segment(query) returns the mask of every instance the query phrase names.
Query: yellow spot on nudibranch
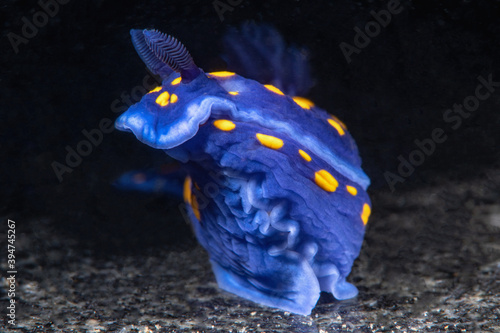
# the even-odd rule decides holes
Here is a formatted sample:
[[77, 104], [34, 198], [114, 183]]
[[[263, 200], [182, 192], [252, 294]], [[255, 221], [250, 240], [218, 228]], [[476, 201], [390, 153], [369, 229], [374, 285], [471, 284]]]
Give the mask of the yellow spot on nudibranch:
[[232, 95], [237, 95], [240, 93], [236, 91], [229, 91], [228, 93]]
[[318, 171], [315, 174], [315, 180], [316, 184], [324, 190], [328, 192], [333, 192], [337, 189], [338, 185], [339, 185], [337, 180], [327, 171], [323, 169]]
[[336, 121], [336, 122], [340, 124], [343, 129], [347, 129], [346, 125], [343, 122], [333, 115], [330, 116]]
[[363, 206], [363, 210], [361, 214], [361, 218], [365, 226], [367, 224], [369, 217], [371, 213], [371, 209], [369, 205], [366, 202]]
[[314, 103], [308, 99], [303, 97], [298, 96], [294, 96], [292, 99], [301, 107], [304, 109], [309, 109], [314, 106]]
[[183, 197], [185, 202], [190, 205], [196, 218], [201, 221], [201, 215], [199, 209], [198, 203], [195, 195], [192, 191], [192, 182], [191, 177], [187, 176], [185, 179], [183, 187]]
[[179, 77], [175, 79], [171, 82], [171, 85], [176, 85], [180, 83], [182, 79], [182, 77]]
[[192, 182], [190, 177], [188, 175], [185, 179], [183, 189], [183, 197], [185, 202], [189, 204], [191, 204], [191, 198], [192, 194], [191, 190]]
[[354, 196], [358, 195], [357, 194], [357, 189], [355, 187], [347, 185], [346, 188], [349, 193]]
[[163, 89], [161, 88], [163, 87], [159, 86], [155, 88], [148, 92], [148, 93], [152, 93], [157, 92]]
[[336, 129], [339, 134], [339, 135], [343, 136], [345, 133], [345, 132], [341, 125], [335, 120], [331, 118], [329, 118], [328, 121], [330, 125]]
[[233, 72], [223, 71], [219, 71], [217, 72], [213, 72], [209, 73], [209, 75], [219, 77], [227, 77], [235, 75], [235, 73]]
[[191, 207], [195, 216], [199, 221], [201, 220], [201, 216], [197, 200], [195, 195], [193, 192], [191, 199]]
[[170, 94], [167, 92], [163, 92], [157, 97], [156, 102], [158, 104], [163, 107], [163, 106], [167, 106], [169, 103]]
[[269, 90], [275, 93], [280, 95], [284, 95], [284, 94], [281, 90], [276, 87], [272, 85], [267, 84], [269, 85], [264, 85], [264, 87], [265, 87]]
[[174, 103], [178, 101], [178, 96], [176, 94], [172, 94], [170, 100], [171, 103]]
[[257, 132], [256, 137], [263, 146], [276, 150], [281, 148], [283, 145], [283, 140], [280, 139], [275, 137], [259, 133], [258, 134]]
[[299, 148], [299, 153], [303, 159], [307, 161], [308, 162], [310, 162], [312, 160], [310, 156], [304, 151], [300, 149]]
[[233, 122], [229, 120], [223, 119], [218, 119], [220, 120], [215, 120], [213, 123], [215, 127], [223, 131], [230, 131], [234, 129], [236, 125]]

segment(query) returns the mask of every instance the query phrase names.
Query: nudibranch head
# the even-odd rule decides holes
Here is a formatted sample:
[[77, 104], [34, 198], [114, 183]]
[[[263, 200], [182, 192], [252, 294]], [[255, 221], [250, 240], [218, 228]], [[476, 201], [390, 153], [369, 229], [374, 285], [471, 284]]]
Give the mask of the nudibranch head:
[[149, 69], [162, 78], [162, 85], [152, 90], [143, 97], [140, 102], [134, 105], [126, 112], [118, 118], [115, 125], [118, 129], [132, 131], [140, 141], [155, 148], [166, 149], [178, 146], [196, 135], [199, 127], [210, 117], [211, 111], [214, 107], [232, 107], [221, 96], [225, 96], [225, 91], [218, 85], [216, 81], [210, 78], [199, 68], [195, 64], [186, 48], [177, 40], [170, 36], [154, 30], [131, 30], [133, 43], [138, 53]]

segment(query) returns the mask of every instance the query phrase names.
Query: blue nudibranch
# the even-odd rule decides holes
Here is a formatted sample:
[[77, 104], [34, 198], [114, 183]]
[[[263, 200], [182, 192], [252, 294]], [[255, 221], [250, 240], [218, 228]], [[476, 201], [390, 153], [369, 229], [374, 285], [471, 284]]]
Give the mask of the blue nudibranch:
[[187, 176], [184, 182], [184, 198], [196, 237], [209, 254], [216, 280], [221, 288], [258, 303], [305, 315], [310, 314], [323, 290], [340, 300], [355, 297], [359, 291], [345, 280], [360, 250], [366, 225], [371, 211], [371, 203], [366, 191], [370, 181], [361, 168], [361, 162], [355, 142], [341, 121], [316, 106], [306, 98], [287, 95], [274, 85], [264, 85], [228, 71], [206, 73], [196, 66], [186, 48], [174, 38], [155, 30], [131, 30], [132, 41], [141, 58], [151, 71], [162, 78], [162, 85], [152, 90], [116, 120], [116, 129], [133, 132], [141, 142], [161, 150], [182, 163]]

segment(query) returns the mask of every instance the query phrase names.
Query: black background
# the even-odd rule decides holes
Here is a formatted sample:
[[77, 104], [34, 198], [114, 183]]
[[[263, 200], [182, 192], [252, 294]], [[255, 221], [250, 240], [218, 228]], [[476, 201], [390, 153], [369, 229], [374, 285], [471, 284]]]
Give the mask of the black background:
[[370, 11], [386, 9], [386, 3], [377, 1], [304, 2], [267, 2], [263, 5], [245, 2], [224, 13], [222, 22], [211, 2], [180, 1], [94, 1], [72, 1], [60, 7], [58, 13], [15, 53], [6, 35], [11, 32], [22, 35], [23, 15], [32, 21], [33, 15], [42, 9], [36, 3], [28, 1], [4, 1], [0, 18], [3, 23], [1, 97], [1, 145], [3, 170], [2, 209], [24, 220], [26, 216], [51, 217], [58, 232], [68, 233], [91, 247], [115, 248], [119, 244], [127, 248], [155, 246], [159, 243], [180, 245], [192, 241], [189, 229], [181, 220], [168, 225], [157, 224], [158, 216], [175, 213], [175, 200], [115, 191], [110, 184], [121, 172], [150, 165], [165, 157], [136, 141], [134, 137], [117, 131], [104, 135], [103, 142], [70, 173], [65, 173], [60, 183], [51, 166], [53, 160], [65, 164], [67, 144], [74, 149], [84, 137], [82, 131], [97, 128], [102, 118], [116, 119], [117, 114], [111, 111], [111, 102], [141, 83], [147, 72], [132, 46], [129, 35], [130, 28], [156, 28], [175, 36], [186, 45], [198, 65], [208, 71], [223, 69], [226, 64], [219, 56], [222, 51], [221, 39], [228, 26], [237, 26], [247, 20], [272, 23], [289, 42], [309, 48], [315, 84], [308, 97], [343, 120], [357, 141], [364, 162], [363, 166], [373, 182], [372, 191], [389, 189], [384, 177], [385, 170], [397, 174], [398, 155], [406, 156], [415, 149], [414, 140], [428, 138], [435, 127], [444, 128], [449, 138], [403, 183], [396, 183], [396, 191], [424, 183], [428, 174], [442, 174], [465, 165], [472, 166], [459, 175], [464, 177], [477, 176], [483, 167], [498, 163], [499, 118], [498, 113], [500, 90], [482, 103], [477, 111], [455, 131], [443, 121], [443, 112], [474, 92], [478, 76], [492, 74], [494, 80], [500, 81], [497, 63], [500, 52], [499, 3], [494, 1], [462, 2], [402, 2], [403, 12], [393, 17], [390, 24], [348, 64], [338, 46], [342, 42], [353, 44], [355, 26], [362, 28], [371, 19]]
[[[23, 16], [30, 21], [41, 8], [35, 1], [3, 1], [0, 7], [2, 67], [0, 77], [0, 148], [2, 159], [1, 209], [3, 215], [20, 222], [47, 218], [46, 226], [55, 235], [76, 240], [77, 248], [98, 257], [122, 253], [140, 253], [160, 247], [189, 248], [196, 246], [196, 241], [177, 209], [178, 199], [152, 194], [121, 192], [110, 185], [121, 173], [131, 169], [150, 166], [165, 159], [165, 155], [138, 142], [131, 134], [115, 131], [104, 135], [103, 141], [76, 167], [59, 182], [51, 166], [54, 161], [65, 163], [67, 145], [74, 149], [84, 137], [81, 131], [97, 128], [102, 118], [115, 119], [118, 115], [111, 110], [111, 102], [141, 83], [147, 73], [130, 40], [129, 29], [134, 28], [155, 28], [175, 36], [186, 45], [198, 66], [207, 71], [224, 69], [221, 39], [227, 28], [249, 20], [273, 24], [289, 43], [307, 47], [316, 84], [307, 97], [345, 122], [358, 145], [365, 170], [372, 180], [370, 194], [375, 198], [382, 192], [397, 200], [398, 195], [438, 181], [441, 175], [453, 174], [457, 181], [481, 176], [483, 169], [499, 167], [500, 88], [496, 91], [455, 131], [443, 121], [443, 112], [473, 93], [478, 83], [477, 77], [492, 74], [494, 81], [500, 81], [498, 62], [500, 54], [500, 3], [496, 1], [402, 1], [404, 10], [392, 18], [388, 26], [347, 63], [339, 47], [340, 42], [353, 43], [355, 26], [362, 28], [372, 18], [369, 11], [387, 9], [387, 3], [382, 1], [267, 1], [263, 3], [244, 1], [225, 14], [222, 22], [211, 1], [73, 1], [59, 7], [59, 12], [15, 53], [6, 35], [12, 32], [22, 36]], [[428, 138], [434, 128], [443, 128], [448, 137], [404, 183], [398, 183], [392, 193], [384, 177], [386, 170], [397, 174], [399, 154], [405, 157], [415, 149], [414, 140]], [[23, 232], [36, 233], [37, 223], [31, 223]]]

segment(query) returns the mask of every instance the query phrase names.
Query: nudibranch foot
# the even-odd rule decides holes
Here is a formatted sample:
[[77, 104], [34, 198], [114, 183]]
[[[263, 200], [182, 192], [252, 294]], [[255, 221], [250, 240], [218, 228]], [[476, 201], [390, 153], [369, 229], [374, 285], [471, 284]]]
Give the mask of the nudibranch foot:
[[294, 253], [273, 257], [261, 252], [260, 259], [260, 266], [257, 272], [253, 271], [250, 275], [238, 275], [231, 271], [224, 269], [216, 262], [212, 260], [211, 263], [218, 284], [222, 289], [261, 304], [273, 307], [277, 307], [290, 312], [303, 315], [309, 315], [316, 304], [320, 295], [320, 288], [313, 271], [309, 264]]
[[332, 293], [335, 298], [339, 300], [343, 300], [352, 298], [358, 295], [358, 291], [356, 287], [350, 283], [346, 281], [344, 276], [341, 276], [338, 269], [334, 264], [318, 265], [314, 265], [314, 270], [318, 279], [320, 286], [321, 291]]

